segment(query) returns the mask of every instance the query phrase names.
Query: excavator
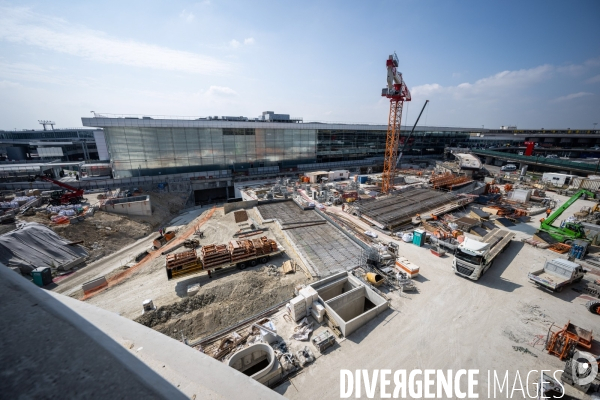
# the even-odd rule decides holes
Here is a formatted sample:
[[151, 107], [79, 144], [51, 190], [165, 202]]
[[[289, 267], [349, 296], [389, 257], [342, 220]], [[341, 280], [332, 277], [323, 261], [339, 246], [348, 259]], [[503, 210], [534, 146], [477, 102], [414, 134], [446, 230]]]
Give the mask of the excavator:
[[49, 203], [54, 206], [61, 205], [74, 204], [78, 204], [82, 202], [84, 193], [84, 190], [69, 185], [63, 182], [55, 180], [49, 177], [42, 175], [37, 175], [32, 178], [32, 182], [38, 179], [45, 181], [50, 182], [56, 185], [65, 189], [66, 190], [57, 190], [53, 192], [50, 196]]
[[547, 218], [542, 220], [540, 228], [540, 231], [546, 232], [559, 242], [569, 244], [570, 241], [577, 239], [589, 240], [586, 235], [582, 225], [576, 222], [565, 222], [559, 227], [553, 226], [552, 223], [558, 219], [562, 213], [572, 205], [575, 201], [584, 196], [594, 198], [594, 193], [584, 189], [580, 189], [567, 201]]

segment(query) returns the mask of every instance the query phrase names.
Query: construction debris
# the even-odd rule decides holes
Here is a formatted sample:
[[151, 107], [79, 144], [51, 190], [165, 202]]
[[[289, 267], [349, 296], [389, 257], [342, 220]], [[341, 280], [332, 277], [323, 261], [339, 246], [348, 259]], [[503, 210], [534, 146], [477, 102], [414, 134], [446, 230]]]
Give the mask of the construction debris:
[[512, 346], [513, 348], [513, 350], [521, 352], [527, 354], [529, 354], [537, 358], [538, 356], [526, 348], [525, 348], [521, 346]]
[[284, 274], [295, 273], [298, 267], [296, 262], [293, 260], [286, 260], [282, 265], [282, 271]]

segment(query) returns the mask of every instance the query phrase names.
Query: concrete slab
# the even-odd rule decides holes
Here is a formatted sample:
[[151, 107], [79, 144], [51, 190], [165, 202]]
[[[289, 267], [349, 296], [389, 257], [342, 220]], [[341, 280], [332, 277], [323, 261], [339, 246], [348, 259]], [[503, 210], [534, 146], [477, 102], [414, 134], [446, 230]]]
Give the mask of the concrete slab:
[[[555, 258], [556, 254], [549, 251], [524, 245], [519, 240], [528, 237], [540, 226], [538, 220], [507, 228], [516, 234], [516, 238], [480, 280], [475, 282], [456, 276], [451, 269], [452, 257], [442, 258], [434, 257], [427, 249], [404, 243], [380, 233], [382, 241], [394, 240], [398, 244], [401, 256], [417, 260], [421, 268], [421, 276], [413, 281], [418, 289], [418, 293], [391, 294], [392, 310], [382, 314], [359, 329], [345, 341], [339, 343], [339, 349], [317, 359], [309, 370], [275, 389], [290, 399], [318, 398], [327, 399], [340, 397], [340, 369], [366, 369], [371, 373], [376, 369], [406, 370], [421, 369], [479, 369], [478, 398], [488, 398], [488, 371], [508, 372], [511, 385], [517, 370], [522, 378], [531, 370], [548, 369], [554, 371], [564, 369], [564, 362], [546, 353], [540, 343], [533, 345], [538, 334], [544, 336], [552, 322], [563, 326], [568, 320], [585, 329], [595, 329], [598, 325], [597, 317], [585, 310], [586, 296], [568, 289], [558, 294], [548, 294], [528, 282], [527, 273], [539, 268], [550, 257]], [[578, 200], [562, 217], [567, 218], [583, 206], [594, 205], [589, 201]], [[567, 394], [579, 399], [591, 399], [567, 385]], [[514, 346], [523, 346], [538, 357], [515, 351]], [[595, 342], [592, 352], [600, 354], [599, 343]], [[531, 393], [536, 390], [530, 378], [528, 386]], [[506, 392], [495, 398], [511, 398]], [[375, 389], [376, 397], [381, 391], [378, 383]], [[557, 196], [560, 203], [569, 197]]]

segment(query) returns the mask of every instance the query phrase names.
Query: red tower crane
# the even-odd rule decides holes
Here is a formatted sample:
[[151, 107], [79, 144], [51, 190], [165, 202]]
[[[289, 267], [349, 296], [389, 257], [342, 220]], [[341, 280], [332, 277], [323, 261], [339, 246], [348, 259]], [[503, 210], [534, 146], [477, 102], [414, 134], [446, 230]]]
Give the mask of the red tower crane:
[[393, 181], [395, 174], [398, 151], [398, 146], [400, 141], [401, 123], [403, 105], [405, 101], [411, 101], [411, 95], [403, 80], [402, 75], [398, 70], [398, 59], [396, 54], [390, 55], [386, 62], [387, 72], [387, 88], [382, 89], [382, 96], [386, 97], [390, 99], [390, 109], [386, 140], [386, 144], [384, 162], [384, 168], [382, 178], [382, 193], [386, 194], [390, 192], [393, 186]]

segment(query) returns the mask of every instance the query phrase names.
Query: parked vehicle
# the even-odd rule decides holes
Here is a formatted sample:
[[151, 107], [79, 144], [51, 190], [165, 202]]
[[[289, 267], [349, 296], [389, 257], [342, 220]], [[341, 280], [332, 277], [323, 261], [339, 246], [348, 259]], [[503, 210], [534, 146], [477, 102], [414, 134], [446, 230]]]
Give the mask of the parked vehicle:
[[529, 273], [528, 276], [529, 280], [540, 287], [544, 289], [557, 292], [561, 292], [565, 286], [573, 282], [578, 282], [583, 279], [585, 272], [579, 264], [563, 259], [558, 258], [553, 260], [547, 261], [542, 269]]
[[221, 269], [234, 267], [241, 270], [261, 264], [266, 264], [273, 257], [283, 253], [285, 250], [275, 241], [266, 237], [261, 237], [260, 239], [240, 240], [233, 240], [226, 244], [213, 244], [201, 246], [199, 256], [195, 249], [177, 253], [168, 254], [165, 263], [165, 269], [169, 280], [178, 277], [197, 272], [207, 272], [211, 278], [211, 271]]
[[368, 236], [373, 238], [377, 238], [378, 236], [377, 234], [371, 231], [366, 231], [363, 233]]
[[501, 167], [501, 171], [513, 171], [517, 170], [517, 169], [516, 165], [512, 164], [507, 164]]
[[515, 234], [504, 230], [496, 229], [491, 230], [481, 241], [467, 238], [458, 246], [455, 252], [452, 267], [456, 274], [466, 277], [473, 280], [478, 280], [491, 266], [495, 258], [506, 248], [510, 245], [511, 240]]

